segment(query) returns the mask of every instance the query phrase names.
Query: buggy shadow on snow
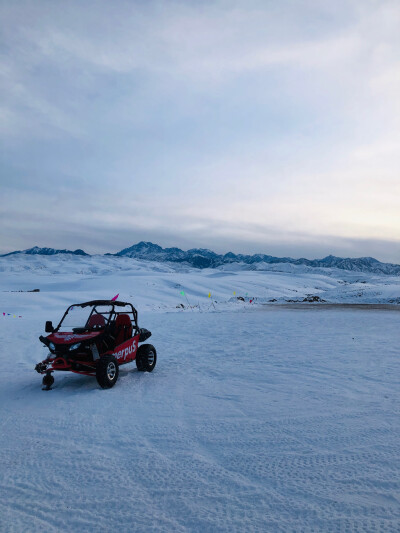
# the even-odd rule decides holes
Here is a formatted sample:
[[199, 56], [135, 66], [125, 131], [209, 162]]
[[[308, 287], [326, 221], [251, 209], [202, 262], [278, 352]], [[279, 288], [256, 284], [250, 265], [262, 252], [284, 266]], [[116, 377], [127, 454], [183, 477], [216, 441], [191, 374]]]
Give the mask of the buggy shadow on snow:
[[48, 348], [50, 352], [47, 358], [36, 365], [35, 369], [38, 373], [43, 374], [43, 390], [50, 390], [54, 382], [53, 371], [69, 371], [80, 374], [95, 376], [101, 388], [111, 388], [116, 383], [119, 373], [119, 366], [136, 360], [137, 370], [150, 372], [155, 368], [157, 356], [155, 348], [150, 344], [137, 345], [151, 337], [151, 332], [143, 328], [138, 327], [136, 310], [131, 303], [108, 300], [95, 300], [88, 302], [72, 305], [67, 309], [58, 325], [54, 329], [51, 321], [46, 322], [45, 332], [50, 334], [45, 337], [40, 335], [39, 340]]

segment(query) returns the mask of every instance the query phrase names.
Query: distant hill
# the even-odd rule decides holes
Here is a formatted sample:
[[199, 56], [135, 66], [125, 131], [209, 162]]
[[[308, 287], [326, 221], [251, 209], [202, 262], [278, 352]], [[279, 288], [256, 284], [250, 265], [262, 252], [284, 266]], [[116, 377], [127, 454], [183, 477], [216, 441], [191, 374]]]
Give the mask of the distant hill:
[[124, 249], [114, 255], [154, 261], [167, 262], [175, 262], [186, 263], [198, 268], [212, 268], [231, 263], [241, 263], [249, 265], [254, 265], [258, 263], [265, 263], [269, 264], [278, 263], [287, 263], [297, 265], [305, 265], [310, 267], [329, 268], [337, 268], [345, 270], [364, 272], [368, 272], [391, 275], [400, 275], [400, 265], [388, 263], [383, 263], [371, 257], [353, 258], [341, 258], [330, 255], [322, 259], [318, 259], [310, 260], [305, 258], [295, 259], [288, 257], [280, 258], [262, 254], [248, 255], [229, 253], [222, 255], [207, 249], [192, 249], [185, 251], [178, 248], [164, 248], [150, 242], [143, 242], [143, 241]]
[[17, 254], [34, 255], [47, 255], [66, 254], [70, 254], [82, 256], [88, 256], [90, 255], [80, 249], [73, 251], [62, 249], [62, 250], [50, 248], [42, 248], [35, 246], [35, 247], [21, 251], [16, 251], [4, 254], [0, 257], [4, 257]]
[[[234, 263], [246, 266], [248, 270], [262, 269], [262, 264], [281, 264], [304, 265], [308, 267], [323, 268], [337, 268], [343, 270], [390, 275], [400, 275], [400, 264], [383, 263], [371, 257], [353, 258], [341, 258], [330, 255], [322, 259], [316, 259], [310, 260], [305, 258], [295, 259], [288, 257], [281, 258], [263, 254], [246, 255], [242, 254], [235, 254], [231, 252], [224, 254], [218, 254], [208, 249], [195, 248], [185, 251], [176, 247], [164, 248], [154, 243], [142, 241], [115, 254], [108, 253], [103, 255], [108, 256], [126, 257], [143, 260], [173, 263], [183, 263], [199, 269], [208, 268], [215, 268], [225, 265]], [[26, 250], [11, 252], [0, 257], [5, 257], [18, 254], [31, 255], [44, 255], [51, 256], [59, 254], [66, 254], [78, 256], [91, 256], [79, 248], [74, 251], [34, 247]]]

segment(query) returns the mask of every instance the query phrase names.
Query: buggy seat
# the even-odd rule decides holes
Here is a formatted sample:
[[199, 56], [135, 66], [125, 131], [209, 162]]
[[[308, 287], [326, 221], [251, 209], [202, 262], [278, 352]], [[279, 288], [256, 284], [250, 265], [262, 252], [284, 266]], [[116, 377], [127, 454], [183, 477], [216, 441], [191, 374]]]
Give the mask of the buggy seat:
[[103, 329], [105, 326], [105, 320], [102, 314], [93, 314], [89, 319], [87, 327], [90, 329], [96, 330]]
[[132, 337], [132, 325], [131, 320], [128, 314], [118, 314], [115, 323], [115, 345], [117, 346]]

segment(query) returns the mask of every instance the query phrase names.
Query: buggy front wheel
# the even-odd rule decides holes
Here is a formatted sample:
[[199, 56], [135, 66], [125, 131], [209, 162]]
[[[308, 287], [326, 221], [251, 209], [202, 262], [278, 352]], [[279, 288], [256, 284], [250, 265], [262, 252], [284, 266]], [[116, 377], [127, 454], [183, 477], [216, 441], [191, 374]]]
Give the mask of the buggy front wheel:
[[111, 355], [107, 355], [100, 358], [97, 363], [96, 370], [96, 378], [101, 388], [106, 389], [110, 388], [114, 386], [118, 378], [119, 372], [119, 368], [118, 363], [115, 357]]
[[144, 371], [151, 372], [155, 368], [157, 359], [157, 355], [156, 350], [152, 344], [146, 344], [139, 347], [137, 352], [136, 359], [136, 364], [138, 371]]

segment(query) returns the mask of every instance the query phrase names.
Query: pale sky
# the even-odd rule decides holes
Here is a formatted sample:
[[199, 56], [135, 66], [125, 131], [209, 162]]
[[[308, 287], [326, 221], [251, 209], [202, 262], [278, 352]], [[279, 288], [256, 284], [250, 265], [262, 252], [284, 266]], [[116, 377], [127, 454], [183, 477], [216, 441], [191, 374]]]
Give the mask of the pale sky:
[[0, 253], [37, 245], [61, 248], [81, 248], [90, 253], [115, 252], [140, 240], [150, 240], [163, 246], [207, 247], [219, 252], [263, 253], [281, 256], [318, 258], [331, 254], [349, 257], [372, 256], [384, 261], [400, 262], [400, 0], [300, 1], [67, 1], [0, 1]]

